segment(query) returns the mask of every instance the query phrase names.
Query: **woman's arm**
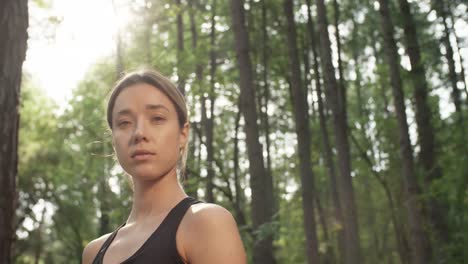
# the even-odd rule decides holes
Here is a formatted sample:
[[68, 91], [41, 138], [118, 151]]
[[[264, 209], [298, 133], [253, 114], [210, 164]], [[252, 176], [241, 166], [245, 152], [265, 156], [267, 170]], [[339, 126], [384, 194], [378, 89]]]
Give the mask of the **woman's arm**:
[[190, 264], [209, 264], [213, 263], [236, 264], [246, 264], [246, 255], [238, 230], [235, 220], [229, 211], [220, 206], [212, 204], [195, 204], [189, 210], [189, 215], [186, 222], [183, 226], [183, 247], [186, 257]]

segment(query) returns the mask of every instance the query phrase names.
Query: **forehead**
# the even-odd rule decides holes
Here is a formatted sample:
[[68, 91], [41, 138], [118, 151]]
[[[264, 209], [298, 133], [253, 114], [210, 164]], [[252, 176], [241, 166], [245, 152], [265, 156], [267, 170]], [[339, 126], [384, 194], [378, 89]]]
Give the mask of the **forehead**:
[[171, 112], [175, 112], [175, 107], [169, 97], [165, 94], [159, 89], [151, 85], [144, 83], [140, 83], [142, 84], [137, 84], [124, 88], [117, 97], [115, 101], [113, 112], [114, 114], [121, 110], [126, 109], [134, 111], [144, 110], [147, 105], [162, 105], [166, 107]]

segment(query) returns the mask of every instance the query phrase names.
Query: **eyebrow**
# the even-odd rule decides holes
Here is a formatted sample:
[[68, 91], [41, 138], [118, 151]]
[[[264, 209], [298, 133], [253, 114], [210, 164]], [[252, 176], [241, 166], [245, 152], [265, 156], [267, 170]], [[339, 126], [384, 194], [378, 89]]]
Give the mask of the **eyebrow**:
[[[150, 110], [158, 110], [162, 109], [168, 112], [169, 112], [169, 109], [165, 106], [161, 104], [155, 104], [157, 105], [151, 104], [147, 104], [145, 107], [145, 109]], [[129, 115], [133, 112], [129, 109], [122, 109], [116, 113], [116, 116], [123, 115]]]
[[148, 110], [157, 110], [162, 109], [167, 111], [168, 113], [169, 111], [169, 109], [165, 106], [161, 104], [154, 105], [152, 104], [147, 104], [145, 108]]

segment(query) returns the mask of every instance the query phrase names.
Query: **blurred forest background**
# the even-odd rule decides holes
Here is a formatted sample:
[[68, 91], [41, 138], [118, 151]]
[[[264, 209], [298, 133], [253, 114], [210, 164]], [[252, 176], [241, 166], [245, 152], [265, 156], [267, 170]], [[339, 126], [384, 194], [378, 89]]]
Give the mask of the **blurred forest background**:
[[[468, 259], [468, 147], [467, 139], [468, 93], [465, 69], [467, 57], [468, 4], [467, 0], [230, 0], [113, 0], [114, 11], [125, 10], [132, 14], [131, 19], [116, 32], [113, 55], [101, 58], [77, 85], [68, 101], [61, 105], [47, 96], [29, 72], [23, 72], [20, 102], [16, 216], [12, 233], [16, 235], [10, 260], [14, 263], [80, 263], [83, 248], [90, 240], [113, 230], [125, 221], [131, 205], [131, 192], [127, 178], [114, 159], [104, 111], [107, 95], [122, 72], [146, 66], [157, 69], [171, 77], [186, 96], [191, 116], [191, 142], [185, 186], [187, 193], [200, 199], [226, 206], [236, 218], [251, 263], [347, 263], [386, 263], [390, 264], [465, 263]], [[0, 13], [0, 33], [10, 11], [16, 0], [6, 0]], [[45, 35], [61, 20], [51, 16], [41, 24]], [[28, 5], [48, 11], [50, 1], [30, 0]], [[2, 210], [14, 200], [2, 184]], [[7, 74], [8, 58], [1, 49], [2, 74]], [[3, 93], [1, 102], [14, 99]]]

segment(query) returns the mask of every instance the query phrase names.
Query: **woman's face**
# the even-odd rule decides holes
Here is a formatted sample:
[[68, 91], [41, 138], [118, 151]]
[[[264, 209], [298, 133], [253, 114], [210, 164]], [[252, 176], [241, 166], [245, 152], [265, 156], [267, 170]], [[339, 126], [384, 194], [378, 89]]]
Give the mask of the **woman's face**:
[[117, 96], [112, 114], [112, 135], [114, 148], [119, 162], [124, 170], [136, 179], [147, 180], [159, 180], [170, 172], [175, 172], [181, 149], [184, 147], [188, 137], [188, 123], [180, 129], [177, 113], [174, 105], [166, 95], [158, 89], [148, 84], [137, 84], [126, 88]]

